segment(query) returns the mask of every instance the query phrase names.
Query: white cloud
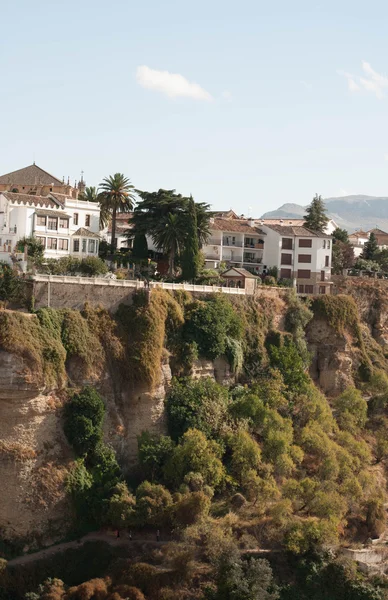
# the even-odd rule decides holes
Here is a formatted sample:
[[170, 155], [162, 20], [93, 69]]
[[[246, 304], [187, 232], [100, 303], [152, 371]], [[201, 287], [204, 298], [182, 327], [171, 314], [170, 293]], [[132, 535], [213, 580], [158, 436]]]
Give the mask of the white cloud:
[[336, 71], [348, 80], [348, 89], [352, 92], [363, 90], [374, 93], [378, 99], [382, 99], [384, 96], [384, 91], [388, 86], [388, 78], [385, 76], [375, 71], [367, 61], [363, 60], [362, 63], [362, 69], [365, 75], [356, 77], [349, 73], [342, 71]]
[[359, 85], [357, 84], [353, 75], [349, 73], [339, 70], [336, 72], [344, 77], [345, 77], [348, 83], [348, 90], [352, 92], [359, 91], [360, 89]]
[[388, 160], [388, 153], [384, 154], [384, 158], [387, 162]]
[[212, 101], [212, 96], [198, 84], [193, 82], [189, 82], [184, 76], [166, 71], [161, 71], [152, 69], [144, 65], [137, 67], [136, 76], [137, 81], [142, 87], [161, 92], [171, 98], [180, 97], [188, 97], [199, 100]]

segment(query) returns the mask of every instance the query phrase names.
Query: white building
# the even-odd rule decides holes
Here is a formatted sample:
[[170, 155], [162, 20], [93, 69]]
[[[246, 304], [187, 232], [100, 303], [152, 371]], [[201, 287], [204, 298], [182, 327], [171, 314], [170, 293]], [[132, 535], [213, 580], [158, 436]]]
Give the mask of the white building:
[[298, 292], [307, 294], [330, 293], [332, 240], [330, 235], [315, 233], [303, 227], [303, 220], [288, 220], [292, 223], [287, 225], [281, 220], [255, 220], [238, 217], [233, 211], [215, 214], [210, 223], [211, 236], [203, 249], [207, 268], [217, 268], [222, 261], [229, 267], [244, 268], [257, 275], [264, 274], [272, 267], [276, 267], [280, 278], [292, 280]]
[[49, 258], [58, 258], [68, 255], [73, 255], [80, 258], [88, 256], [98, 256], [99, 237], [99, 204], [66, 197], [65, 195], [50, 193], [46, 196], [23, 194], [5, 191], [0, 193], [0, 247], [3, 255], [8, 255], [14, 252], [17, 242], [24, 237], [35, 236], [40, 240], [45, 249], [45, 256]]
[[332, 238], [327, 235], [313, 232], [301, 226], [269, 225], [261, 225], [266, 235], [264, 253], [264, 261], [267, 267], [277, 267], [280, 278], [292, 280], [299, 293], [314, 294], [325, 294], [330, 293], [331, 279], [331, 268]]

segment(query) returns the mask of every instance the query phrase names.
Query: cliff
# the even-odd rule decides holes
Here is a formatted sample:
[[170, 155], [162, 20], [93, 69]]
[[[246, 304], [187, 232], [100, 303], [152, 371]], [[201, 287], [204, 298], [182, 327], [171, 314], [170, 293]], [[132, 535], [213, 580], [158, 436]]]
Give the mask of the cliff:
[[[295, 301], [290, 297], [223, 299], [222, 309], [228, 317], [239, 314], [243, 323], [241, 342], [229, 342], [222, 356], [209, 357], [218, 353], [211, 347], [207, 357], [198, 356], [198, 345], [190, 341], [190, 330], [187, 324], [188, 314], [194, 323], [197, 308], [189, 294], [174, 295], [158, 291], [149, 298], [139, 293], [132, 306], [122, 306], [113, 318], [105, 310], [85, 307], [84, 311], [42, 309], [35, 316], [2, 311], [0, 317], [0, 478], [5, 483], [0, 511], [0, 528], [4, 539], [44, 543], [62, 537], [72, 522], [72, 507], [66, 488], [66, 477], [74, 461], [74, 455], [63, 433], [62, 410], [71, 389], [76, 390], [87, 384], [95, 386], [104, 399], [107, 411], [104, 426], [104, 440], [113, 446], [124, 473], [129, 473], [136, 461], [138, 435], [145, 430], [155, 433], [166, 433], [165, 398], [173, 375], [190, 375], [194, 378], [210, 377], [226, 385], [238, 379], [247, 385], [254, 375], [267, 369], [266, 339], [273, 331], [297, 339], [297, 328], [289, 323], [290, 308]], [[386, 305], [381, 299], [372, 306], [367, 303], [368, 291], [356, 289], [352, 292], [360, 309], [360, 316], [350, 295], [331, 299], [318, 299], [312, 304], [313, 316], [305, 330], [305, 339], [313, 356], [311, 374], [317, 385], [329, 396], [334, 396], [362, 379], [364, 371], [371, 367], [388, 368], [381, 347], [388, 338]], [[210, 321], [209, 334], [200, 342], [205, 347], [219, 335]]]

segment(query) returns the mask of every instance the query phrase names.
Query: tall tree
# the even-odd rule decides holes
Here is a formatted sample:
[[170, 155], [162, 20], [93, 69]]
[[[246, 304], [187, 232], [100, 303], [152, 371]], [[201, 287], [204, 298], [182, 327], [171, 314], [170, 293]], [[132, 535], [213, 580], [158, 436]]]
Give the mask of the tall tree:
[[206, 244], [210, 236], [210, 208], [209, 204], [205, 203], [195, 203], [196, 214], [197, 224], [198, 246], [200, 250], [204, 244]]
[[78, 198], [81, 200], [83, 200], [91, 202], [98, 202], [98, 195], [97, 188], [93, 186], [91, 186], [85, 188], [84, 192], [81, 193]]
[[315, 232], [324, 233], [329, 220], [326, 213], [326, 209], [322, 197], [316, 194], [306, 211], [305, 220], [305, 227]]
[[134, 237], [133, 242], [132, 253], [132, 257], [137, 260], [146, 260], [148, 257], [148, 246], [146, 236], [143, 234], [139, 234]]
[[367, 260], [375, 260], [379, 252], [379, 248], [377, 242], [377, 240], [375, 234], [371, 231], [368, 242], [365, 243], [362, 254], [361, 254], [360, 258]]
[[349, 237], [348, 233], [346, 229], [338, 228], [336, 228], [332, 234], [334, 243], [337, 241], [340, 241], [344, 243], [349, 243]]
[[187, 212], [185, 234], [185, 242], [183, 251], [181, 265], [182, 263], [182, 278], [186, 281], [195, 281], [198, 276], [199, 264], [199, 245], [197, 219], [197, 213], [196, 206], [192, 197], [190, 197]]
[[112, 225], [112, 233], [111, 250], [113, 254], [116, 247], [116, 218], [118, 212], [130, 212], [133, 208], [135, 201], [135, 189], [130, 180], [120, 173], [116, 173], [115, 175], [104, 178], [99, 188], [98, 200], [100, 204], [102, 216], [106, 223], [111, 217]]
[[175, 264], [176, 256], [184, 246], [185, 230], [185, 220], [182, 216], [182, 214], [174, 214], [169, 212], [164, 216], [155, 229], [153, 236], [154, 242], [157, 248], [169, 257], [169, 275], [172, 277], [175, 273]]

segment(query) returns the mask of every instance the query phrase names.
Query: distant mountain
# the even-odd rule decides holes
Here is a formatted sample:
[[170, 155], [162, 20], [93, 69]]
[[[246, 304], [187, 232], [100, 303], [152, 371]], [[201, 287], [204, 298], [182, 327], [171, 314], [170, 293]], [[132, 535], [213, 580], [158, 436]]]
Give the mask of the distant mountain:
[[[338, 226], [346, 229], [351, 232], [360, 228], [366, 230], [376, 227], [388, 232], [388, 197], [378, 197], [363, 195], [351, 195], [349, 196], [328, 198], [324, 200], [329, 216], [336, 222]], [[262, 215], [262, 218], [277, 218], [281, 219], [294, 218], [300, 218], [304, 216], [307, 206], [289, 203], [283, 205], [276, 210], [267, 212]]]

